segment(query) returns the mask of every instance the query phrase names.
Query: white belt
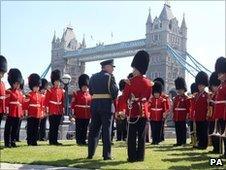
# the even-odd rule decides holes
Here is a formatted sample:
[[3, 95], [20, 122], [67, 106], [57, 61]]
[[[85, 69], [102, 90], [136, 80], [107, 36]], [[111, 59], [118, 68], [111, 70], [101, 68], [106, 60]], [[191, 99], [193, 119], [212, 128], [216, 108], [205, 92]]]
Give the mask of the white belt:
[[185, 111], [187, 109], [185, 108], [175, 108], [176, 111]]
[[91, 108], [90, 107], [89, 105], [75, 105], [75, 107], [87, 108]]
[[39, 104], [29, 104], [30, 107], [41, 107], [41, 105]]
[[0, 100], [3, 100], [7, 97], [4, 96], [0, 96]]
[[223, 101], [216, 101], [213, 103], [218, 104], [226, 104], [226, 100], [221, 100]]
[[61, 102], [49, 101], [51, 103], [57, 105], [61, 105], [63, 103]]
[[17, 101], [13, 101], [9, 103], [11, 104], [18, 105], [22, 106], [23, 105], [19, 102]]
[[161, 111], [163, 109], [161, 108], [151, 108], [151, 110], [156, 111]]

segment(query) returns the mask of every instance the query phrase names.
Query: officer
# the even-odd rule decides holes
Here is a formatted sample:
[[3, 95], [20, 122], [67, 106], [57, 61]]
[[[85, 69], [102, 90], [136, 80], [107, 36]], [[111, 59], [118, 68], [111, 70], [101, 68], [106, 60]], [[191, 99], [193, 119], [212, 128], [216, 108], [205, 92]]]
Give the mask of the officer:
[[106, 160], [112, 159], [111, 156], [111, 137], [112, 125], [113, 115], [114, 111], [113, 100], [117, 98], [118, 92], [118, 88], [116, 84], [115, 79], [113, 75], [114, 67], [113, 60], [107, 60], [100, 63], [102, 68], [103, 69], [99, 72], [93, 75], [90, 79], [89, 86], [90, 94], [92, 95], [91, 108], [91, 121], [88, 138], [88, 159], [92, 159], [93, 157], [98, 143], [100, 131], [101, 125], [102, 127], [103, 152], [103, 159]]

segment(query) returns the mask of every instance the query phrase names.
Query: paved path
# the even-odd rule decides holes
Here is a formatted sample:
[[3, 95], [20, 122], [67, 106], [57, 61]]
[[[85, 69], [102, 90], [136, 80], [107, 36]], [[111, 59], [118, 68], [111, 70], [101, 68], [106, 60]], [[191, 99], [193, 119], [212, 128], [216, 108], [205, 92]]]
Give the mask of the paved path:
[[[14, 169], [21, 170], [44, 170], [42, 169], [49, 170], [82, 170], [78, 168], [59, 167], [50, 166], [44, 165], [35, 165], [19, 164], [14, 164], [4, 163], [0, 163], [0, 169], [3, 170], [16, 170]], [[83, 170], [85, 170], [85, 169], [81, 169]]]

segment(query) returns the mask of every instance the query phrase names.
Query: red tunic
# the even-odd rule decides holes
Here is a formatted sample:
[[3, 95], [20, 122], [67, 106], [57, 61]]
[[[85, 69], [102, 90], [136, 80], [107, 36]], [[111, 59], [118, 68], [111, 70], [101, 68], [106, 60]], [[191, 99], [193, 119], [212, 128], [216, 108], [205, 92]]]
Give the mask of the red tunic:
[[153, 84], [150, 79], [147, 78], [141, 75], [142, 76], [136, 76], [130, 79], [130, 85], [126, 84], [125, 88], [122, 95], [123, 97], [124, 102], [128, 102], [126, 101], [131, 98], [131, 95], [134, 95], [136, 99], [136, 100], [132, 105], [132, 109], [127, 112], [127, 113], [131, 118], [135, 118], [140, 116], [142, 117], [149, 118], [148, 105], [148, 100], [152, 92], [152, 86]]
[[216, 95], [215, 106], [214, 114], [214, 118], [219, 119], [224, 118], [222, 119], [226, 120], [226, 81], [222, 83], [221, 84], [218, 88]]
[[0, 85], [0, 114], [6, 113], [5, 112], [5, 86], [3, 82], [1, 80]]
[[208, 115], [207, 118], [208, 121], [214, 121], [215, 120], [214, 117], [214, 109], [216, 94], [212, 93], [209, 95], [210, 102], [209, 100], [209, 108], [208, 109], [210, 113], [208, 113], [212, 115]]
[[166, 106], [167, 104], [166, 99], [165, 99], [162, 97], [159, 98], [151, 97], [149, 101], [149, 106], [150, 120], [153, 121], [162, 121], [163, 119], [163, 114], [166, 110], [167, 106]]
[[6, 90], [6, 108], [8, 108], [7, 110], [9, 111], [8, 116], [12, 117], [16, 117], [19, 118], [23, 117], [23, 111], [22, 107], [24, 103], [24, 98], [22, 92], [20, 90], [16, 90], [8, 89], [10, 90]]
[[165, 110], [166, 108], [165, 112], [168, 112], [170, 109], [170, 100], [169, 96], [163, 93], [161, 96], [162, 97], [166, 100], [165, 103], [165, 108], [166, 106]]
[[176, 121], [185, 121], [187, 117], [187, 115], [190, 111], [190, 101], [187, 95], [178, 95], [174, 98], [173, 105], [173, 120]]
[[61, 115], [63, 114], [64, 102], [64, 93], [63, 89], [54, 87], [50, 88], [52, 89], [47, 90], [45, 101], [45, 105], [48, 109], [49, 111], [49, 115]]
[[191, 121], [194, 121], [195, 120], [194, 117], [195, 108], [194, 110], [195, 102], [195, 96], [194, 95], [189, 98], [190, 102], [190, 109], [188, 117]]
[[91, 117], [90, 111], [91, 99], [91, 94], [90, 96], [89, 92], [84, 92], [80, 90], [78, 91], [73, 93], [72, 104], [71, 102], [71, 107], [74, 111], [75, 118], [80, 119], [90, 119]]
[[28, 95], [25, 103], [25, 107], [24, 109], [28, 111], [28, 116], [31, 117], [35, 118], [39, 118], [43, 117], [43, 99], [42, 95], [38, 92], [36, 92], [31, 91]]
[[126, 112], [127, 107], [127, 103], [123, 100], [123, 96], [122, 95], [118, 97], [116, 101], [116, 112]]
[[203, 92], [200, 93], [200, 92], [195, 95], [194, 108], [194, 115], [195, 121], [205, 121], [207, 117], [208, 107], [208, 97], [209, 99], [208, 93], [206, 93], [205, 91]]

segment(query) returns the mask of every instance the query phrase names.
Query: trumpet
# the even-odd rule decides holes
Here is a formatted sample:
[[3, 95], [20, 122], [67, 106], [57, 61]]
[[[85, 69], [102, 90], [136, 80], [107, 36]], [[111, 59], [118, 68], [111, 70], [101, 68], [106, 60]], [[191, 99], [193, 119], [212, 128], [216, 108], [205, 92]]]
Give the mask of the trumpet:
[[226, 124], [225, 126], [224, 132], [221, 136], [222, 138], [226, 138]]
[[214, 124], [214, 129], [213, 133], [209, 135], [210, 137], [213, 136], [221, 136], [221, 134], [219, 133], [217, 129], [218, 129], [217, 126], [218, 120], [216, 118]]
[[119, 111], [116, 115], [117, 118], [121, 120], [123, 120], [127, 117], [126, 116], [125, 112], [121, 111]]

